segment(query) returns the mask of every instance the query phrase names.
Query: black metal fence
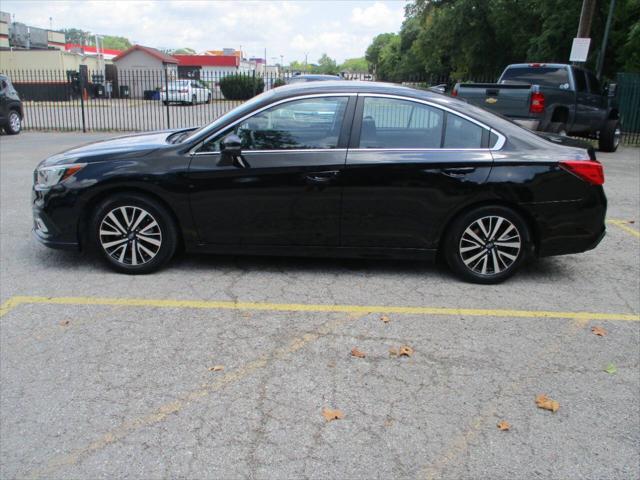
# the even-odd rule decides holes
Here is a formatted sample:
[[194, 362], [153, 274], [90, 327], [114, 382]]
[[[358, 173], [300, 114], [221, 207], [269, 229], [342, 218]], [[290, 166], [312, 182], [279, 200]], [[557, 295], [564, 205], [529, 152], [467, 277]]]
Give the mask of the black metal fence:
[[[66, 131], [143, 131], [200, 126], [210, 122], [239, 105], [245, 100], [226, 98], [221, 85], [229, 75], [239, 75], [245, 78], [250, 86], [249, 96], [274, 88], [290, 81], [296, 73], [281, 70], [258, 74], [254, 71], [242, 72], [200, 69], [119, 70], [110, 65], [105, 71], [93, 72], [81, 67], [80, 71], [43, 70], [19, 70], [6, 72], [23, 101], [24, 116], [23, 129]], [[623, 143], [640, 145], [640, 76], [619, 75], [618, 101], [622, 113]], [[448, 92], [456, 81], [448, 76], [423, 76], [404, 78], [402, 83], [420, 87], [440, 86]], [[344, 78], [368, 81], [376, 80], [375, 75], [360, 73], [345, 73]], [[495, 77], [468, 79], [479, 82], [493, 82]]]

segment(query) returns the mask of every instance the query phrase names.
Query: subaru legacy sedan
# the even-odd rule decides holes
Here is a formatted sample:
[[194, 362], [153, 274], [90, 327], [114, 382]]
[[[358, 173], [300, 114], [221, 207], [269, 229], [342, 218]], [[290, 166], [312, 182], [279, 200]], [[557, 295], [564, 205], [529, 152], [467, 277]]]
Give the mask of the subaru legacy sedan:
[[329, 81], [303, 83], [274, 89], [256, 97], [204, 127], [125, 136], [81, 146], [46, 158], [34, 172], [33, 198], [34, 236], [48, 247], [95, 250], [116, 271], [133, 274], [149, 273], [166, 264], [179, 247], [191, 252], [312, 256], [377, 257], [432, 259], [440, 254], [459, 277], [476, 283], [496, 283], [512, 275], [527, 258], [577, 253], [594, 248], [604, 236], [606, 203], [603, 168], [585, 149], [555, 144], [492, 113], [438, 93], [373, 82]]

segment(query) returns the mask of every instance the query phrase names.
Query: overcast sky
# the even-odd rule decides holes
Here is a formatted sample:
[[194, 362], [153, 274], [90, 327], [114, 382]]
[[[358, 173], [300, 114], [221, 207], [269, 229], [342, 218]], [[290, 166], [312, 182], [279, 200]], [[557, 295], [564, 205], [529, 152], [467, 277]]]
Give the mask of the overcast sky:
[[285, 64], [294, 59], [304, 60], [305, 51], [309, 53], [309, 62], [315, 62], [323, 52], [341, 62], [346, 58], [362, 56], [375, 34], [400, 30], [407, 0], [376, 1], [372, 0], [262, 1], [224, 1], [188, 0], [180, 1], [158, 0], [124, 1], [2, 0], [0, 9], [15, 15], [15, 20], [31, 26], [49, 28], [51, 22], [54, 29], [67, 28], [78, 28], [101, 34], [125, 36], [133, 42], [149, 46], [172, 48], [190, 47], [199, 52], [226, 47], [242, 48], [246, 55], [264, 57], [264, 47], [270, 64], [283, 55]]

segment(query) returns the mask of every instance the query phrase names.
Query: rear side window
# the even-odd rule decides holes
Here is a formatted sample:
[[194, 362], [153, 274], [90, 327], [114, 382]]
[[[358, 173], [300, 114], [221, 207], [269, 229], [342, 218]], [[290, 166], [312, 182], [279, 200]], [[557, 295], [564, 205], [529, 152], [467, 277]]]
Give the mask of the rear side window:
[[576, 86], [576, 91], [579, 92], [585, 92], [587, 89], [585, 73], [584, 71], [578, 69], [574, 69], [574, 74]]
[[444, 115], [442, 110], [426, 105], [415, 102], [397, 99], [369, 97], [365, 97], [364, 101], [360, 139], [360, 148], [440, 148]]
[[526, 83], [532, 85], [537, 85], [565, 89], [569, 87], [569, 79], [566, 67], [541, 67], [516, 67], [507, 69], [504, 73], [501, 79], [501, 83]]
[[452, 114], [447, 114], [445, 134], [443, 148], [481, 148], [484, 129], [478, 125], [465, 119]]

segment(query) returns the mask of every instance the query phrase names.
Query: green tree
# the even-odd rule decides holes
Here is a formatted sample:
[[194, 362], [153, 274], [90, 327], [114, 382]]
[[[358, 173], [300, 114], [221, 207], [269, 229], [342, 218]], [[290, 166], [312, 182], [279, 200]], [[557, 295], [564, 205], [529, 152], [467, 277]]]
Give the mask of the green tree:
[[334, 75], [338, 73], [338, 70], [336, 61], [328, 56], [325, 52], [324, 52], [318, 61], [317, 67], [311, 69], [317, 73], [326, 74], [332, 74]]
[[367, 73], [369, 70], [369, 65], [367, 61], [363, 56], [359, 58], [355, 58], [347, 59], [339, 66], [339, 70], [353, 73]]
[[102, 47], [108, 49], [122, 50], [126, 50], [132, 46], [131, 42], [126, 37], [105, 35], [101, 37], [101, 43], [100, 41]]
[[186, 47], [183, 48], [180, 48], [172, 51], [172, 54], [195, 55], [196, 53], [196, 51], [194, 49]]

